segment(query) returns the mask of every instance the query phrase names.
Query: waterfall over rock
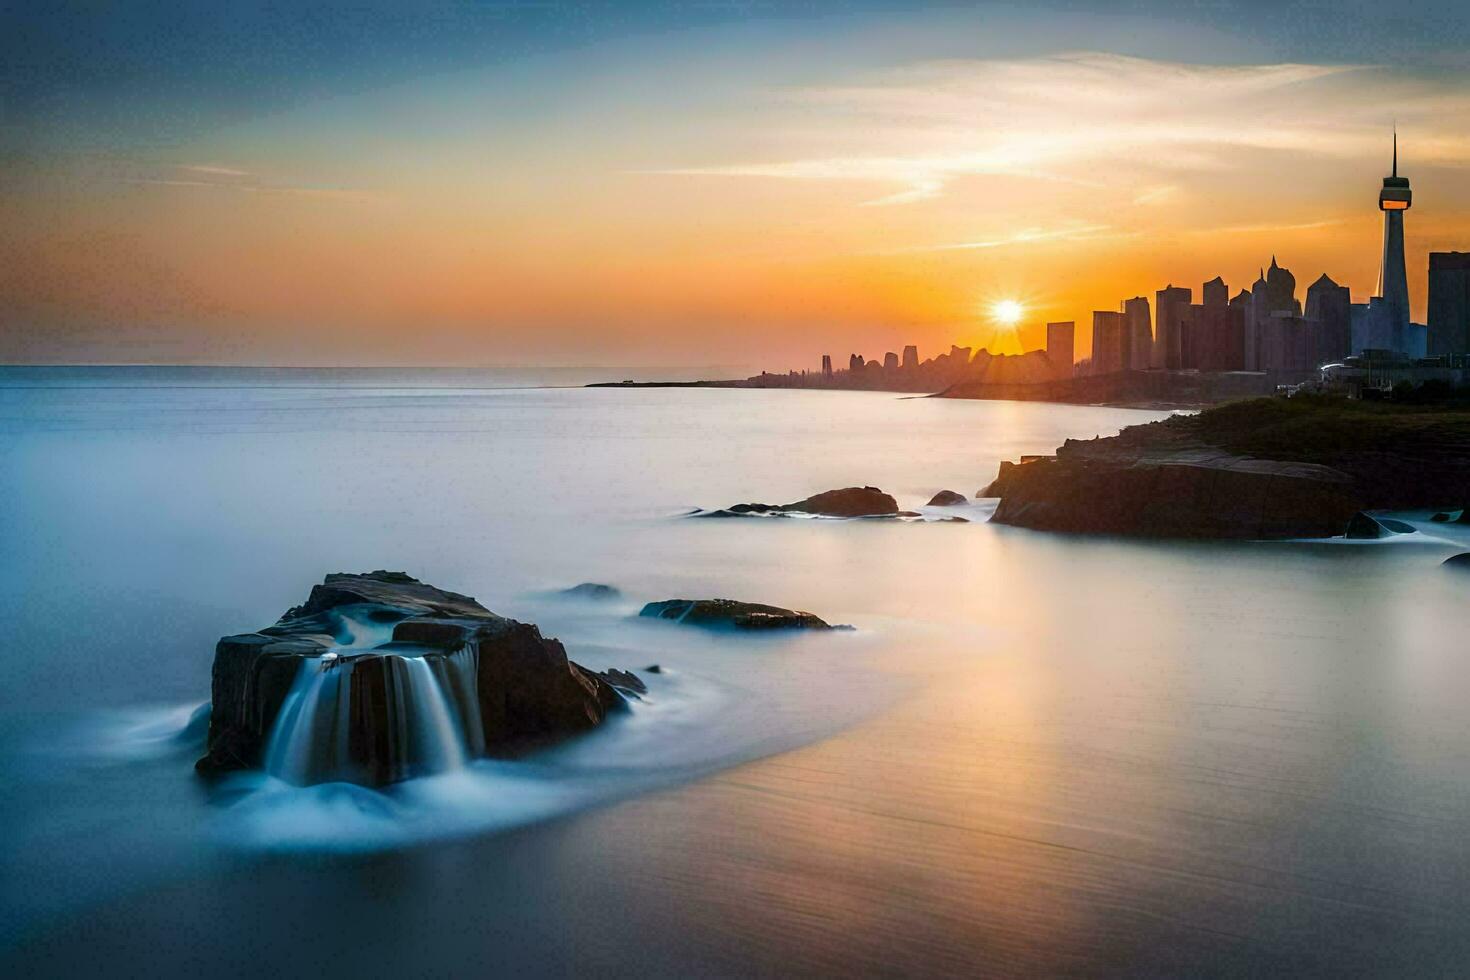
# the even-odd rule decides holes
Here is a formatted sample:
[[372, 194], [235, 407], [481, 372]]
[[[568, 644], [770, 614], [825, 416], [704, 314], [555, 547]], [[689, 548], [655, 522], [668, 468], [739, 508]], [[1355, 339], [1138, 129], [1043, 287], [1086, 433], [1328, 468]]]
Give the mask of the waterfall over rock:
[[259, 632], [221, 638], [216, 648], [208, 752], [198, 765], [203, 772], [257, 767], [297, 785], [340, 780], [374, 786], [453, 769], [478, 756], [508, 754], [595, 727], [625, 702], [608, 678], [569, 661], [559, 641], [543, 637], [535, 626], [494, 615], [470, 597], [440, 590], [400, 573], [380, 571], [361, 575], [333, 574], [313, 590], [306, 603], [288, 611], [278, 623]]

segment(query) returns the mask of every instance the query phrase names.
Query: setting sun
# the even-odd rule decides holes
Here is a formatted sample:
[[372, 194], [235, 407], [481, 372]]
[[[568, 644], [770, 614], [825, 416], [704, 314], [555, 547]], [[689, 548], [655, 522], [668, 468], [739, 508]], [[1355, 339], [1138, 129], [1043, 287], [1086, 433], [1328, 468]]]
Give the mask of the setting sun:
[[991, 315], [996, 322], [1008, 326], [1016, 325], [1023, 315], [1024, 309], [1021, 303], [1012, 299], [996, 301], [991, 308]]

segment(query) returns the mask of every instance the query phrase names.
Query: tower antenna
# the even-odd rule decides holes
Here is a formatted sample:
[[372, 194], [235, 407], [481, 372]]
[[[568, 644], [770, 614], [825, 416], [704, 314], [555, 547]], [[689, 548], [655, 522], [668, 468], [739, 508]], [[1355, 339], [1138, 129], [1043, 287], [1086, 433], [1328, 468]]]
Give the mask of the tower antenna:
[[1396, 119], [1393, 125], [1393, 153], [1392, 176], [1397, 177], [1397, 152], [1396, 129]]

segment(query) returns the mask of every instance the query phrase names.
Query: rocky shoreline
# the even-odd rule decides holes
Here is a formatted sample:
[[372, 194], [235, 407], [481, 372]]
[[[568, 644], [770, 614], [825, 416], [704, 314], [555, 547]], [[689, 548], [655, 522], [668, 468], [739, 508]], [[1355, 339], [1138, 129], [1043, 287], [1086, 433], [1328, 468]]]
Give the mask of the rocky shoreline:
[[1067, 441], [1055, 454], [1002, 464], [997, 478], [979, 495], [1000, 498], [993, 522], [1041, 530], [1162, 537], [1266, 539], [1337, 536], [1343, 534], [1355, 514], [1366, 509], [1461, 508], [1470, 497], [1470, 410], [1386, 405], [1302, 395], [1293, 399], [1268, 398], [1228, 404], [1201, 413], [1127, 428], [1116, 437]]

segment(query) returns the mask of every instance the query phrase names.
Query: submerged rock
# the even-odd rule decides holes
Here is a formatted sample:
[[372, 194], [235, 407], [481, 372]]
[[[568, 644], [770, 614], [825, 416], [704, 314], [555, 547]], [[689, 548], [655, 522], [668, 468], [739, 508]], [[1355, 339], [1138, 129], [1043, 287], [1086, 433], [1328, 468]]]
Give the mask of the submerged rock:
[[623, 595], [620, 590], [613, 586], [600, 583], [585, 582], [563, 590], [559, 594], [568, 597], [601, 600], [610, 600], [619, 598]]
[[1343, 536], [1350, 539], [1371, 539], [1391, 537], [1398, 534], [1415, 533], [1416, 529], [1411, 525], [1395, 519], [1381, 517], [1375, 518], [1363, 512], [1358, 512], [1350, 519]]
[[537, 627], [493, 614], [471, 597], [431, 587], [401, 572], [377, 571], [363, 574], [331, 574], [274, 625], [253, 633], [222, 637], [215, 650], [208, 748], [197, 768], [206, 772], [265, 767], [295, 783], [340, 779], [371, 785], [388, 783], [483, 754], [500, 755], [590, 729], [625, 702], [608, 680], [568, 660], [561, 642], [541, 635]]
[[798, 514], [833, 517], [883, 517], [916, 516], [908, 512], [900, 512], [895, 498], [876, 487], [851, 487], [823, 492], [793, 503], [781, 505], [758, 503], [736, 504], [722, 510], [706, 512], [697, 512], [698, 516], [711, 517]]
[[728, 628], [744, 630], [805, 629], [827, 630], [836, 628], [810, 612], [798, 611], [768, 605], [724, 599], [690, 600], [685, 599], [673, 599], [646, 604], [640, 612], [640, 616], [662, 619], [708, 628]]
[[1448, 558], [1441, 564], [1444, 566], [1459, 571], [1470, 572], [1470, 552], [1455, 555]]
[[959, 493], [947, 489], [939, 491], [928, 503], [928, 506], [951, 506], [968, 503], [968, 498]]

